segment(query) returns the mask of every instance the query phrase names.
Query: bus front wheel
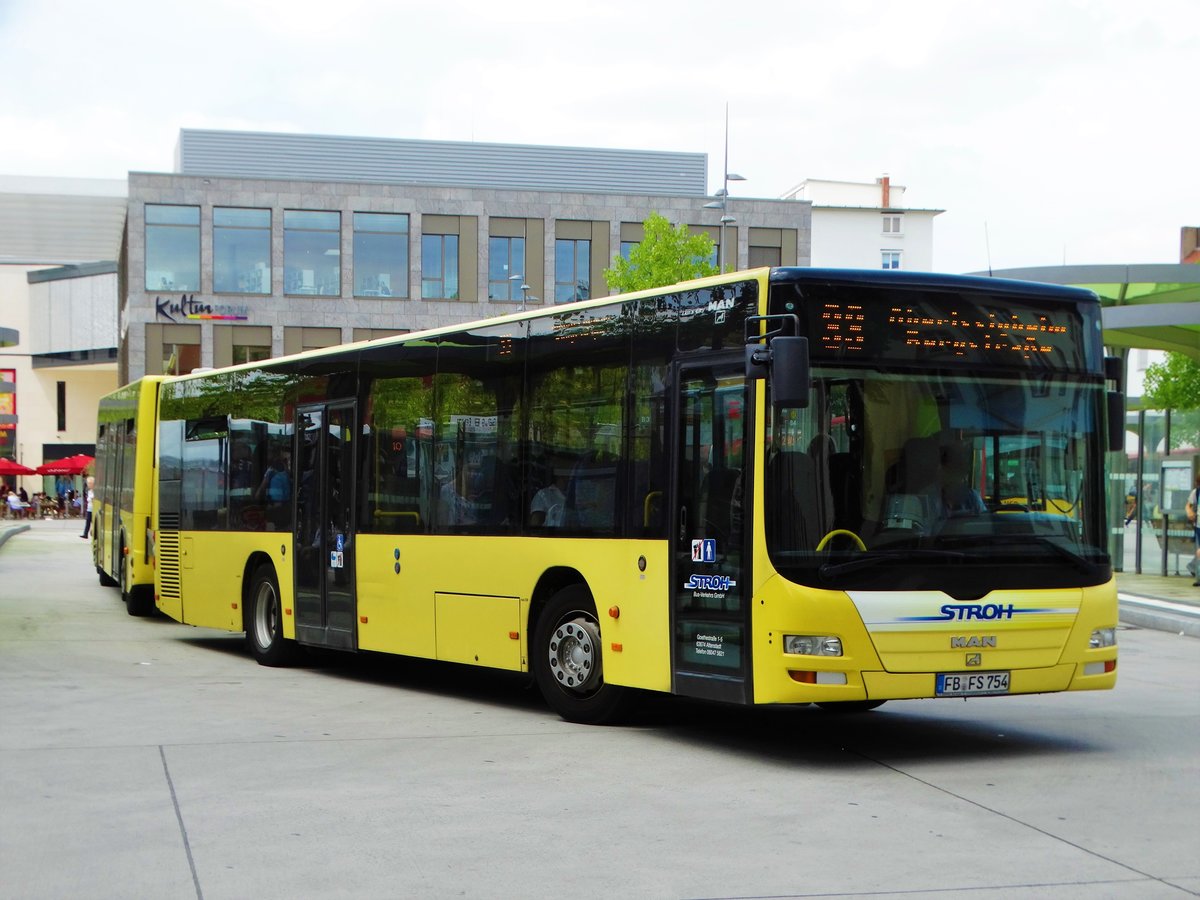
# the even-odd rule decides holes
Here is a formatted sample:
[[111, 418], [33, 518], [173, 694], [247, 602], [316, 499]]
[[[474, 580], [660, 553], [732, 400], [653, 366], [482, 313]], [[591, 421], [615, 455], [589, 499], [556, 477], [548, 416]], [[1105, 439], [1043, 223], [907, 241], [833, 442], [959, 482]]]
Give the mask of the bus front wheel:
[[296, 654], [296, 646], [283, 636], [282, 609], [277, 581], [271, 565], [261, 565], [256, 569], [252, 578], [246, 632], [247, 642], [252, 655], [260, 665], [275, 667], [286, 665], [293, 661]]
[[593, 599], [584, 585], [572, 585], [557, 592], [549, 601], [539, 617], [535, 628], [532, 660], [536, 682], [548, 705], [564, 719], [583, 724], [604, 724], [618, 720], [627, 712], [632, 699], [631, 690], [605, 683], [603, 678], [601, 636]]

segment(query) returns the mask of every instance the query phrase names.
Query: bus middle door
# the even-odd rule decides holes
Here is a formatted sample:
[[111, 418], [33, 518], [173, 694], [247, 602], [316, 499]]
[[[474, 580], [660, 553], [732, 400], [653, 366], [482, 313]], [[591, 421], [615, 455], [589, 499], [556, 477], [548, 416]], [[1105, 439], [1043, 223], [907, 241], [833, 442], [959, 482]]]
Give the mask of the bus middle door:
[[747, 592], [743, 517], [742, 472], [747, 461], [746, 418], [748, 407], [742, 359], [717, 363], [681, 364], [676, 368], [675, 498], [671, 537], [672, 567], [673, 691], [680, 695], [744, 703], [750, 699]]
[[307, 405], [297, 409], [296, 507], [294, 541], [296, 636], [301, 643], [343, 649], [356, 649], [356, 620], [354, 519], [356, 427], [354, 402]]

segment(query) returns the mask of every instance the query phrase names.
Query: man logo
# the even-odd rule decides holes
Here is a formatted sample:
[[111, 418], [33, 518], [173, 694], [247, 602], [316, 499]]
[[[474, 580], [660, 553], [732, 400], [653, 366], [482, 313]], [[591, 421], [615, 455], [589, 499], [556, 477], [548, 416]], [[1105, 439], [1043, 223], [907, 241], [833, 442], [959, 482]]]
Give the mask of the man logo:
[[966, 655], [966, 660], [965, 662], [966, 666], [981, 666], [982, 664], [981, 654], [976, 653]]
[[951, 636], [951, 645], [952, 649], [997, 648], [997, 637], [993, 635], [985, 635], [983, 636]]

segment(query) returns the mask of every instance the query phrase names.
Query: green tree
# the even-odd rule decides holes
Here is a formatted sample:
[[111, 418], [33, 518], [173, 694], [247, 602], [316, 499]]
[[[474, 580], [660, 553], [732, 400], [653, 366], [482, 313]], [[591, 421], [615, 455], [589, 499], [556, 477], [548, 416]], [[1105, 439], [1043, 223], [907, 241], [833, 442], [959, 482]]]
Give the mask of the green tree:
[[643, 222], [644, 238], [631, 252], [628, 260], [619, 254], [613, 258], [613, 265], [604, 271], [604, 276], [610, 289], [622, 293], [664, 286], [695, 278], [718, 274], [717, 267], [709, 262], [714, 246], [712, 239], [706, 234], [691, 235], [684, 223], [673, 227], [665, 217], [653, 211]]
[[1143, 395], [1143, 405], [1148, 408], [1166, 410], [1190, 410], [1200, 408], [1200, 362], [1182, 354], [1168, 353], [1164, 362], [1149, 364], [1145, 373]]

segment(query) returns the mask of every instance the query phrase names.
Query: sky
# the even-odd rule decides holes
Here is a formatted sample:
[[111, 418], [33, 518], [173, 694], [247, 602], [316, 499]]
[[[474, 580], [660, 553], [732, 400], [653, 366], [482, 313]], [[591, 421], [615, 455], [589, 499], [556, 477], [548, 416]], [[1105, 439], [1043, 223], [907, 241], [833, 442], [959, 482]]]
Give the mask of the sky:
[[951, 273], [1038, 265], [1178, 262], [1180, 227], [1200, 224], [1197, 159], [1200, 22], [1194, 0], [1008, 0], [998, 3], [940, 0], [739, 0], [654, 0], [459, 2], [452, 0], [218, 0], [181, 4], [152, 0], [0, 0], [0, 174], [123, 179], [129, 171], [171, 172], [180, 128], [215, 129], [700, 152], [708, 154], [709, 190], [720, 188], [728, 116], [728, 169], [748, 179], [731, 185], [731, 196], [778, 197], [806, 178], [870, 182], [887, 173], [909, 207], [946, 210], [934, 222], [934, 269]]

